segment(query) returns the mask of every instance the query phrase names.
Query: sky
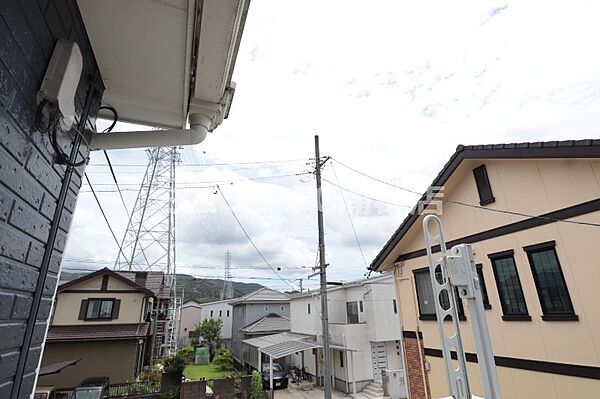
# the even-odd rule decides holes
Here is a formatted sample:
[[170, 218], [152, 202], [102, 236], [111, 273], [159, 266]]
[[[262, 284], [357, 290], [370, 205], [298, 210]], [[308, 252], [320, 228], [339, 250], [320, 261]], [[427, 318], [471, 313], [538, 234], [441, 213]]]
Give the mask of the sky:
[[[600, 28], [600, 3], [591, 1], [412, 1], [256, 0], [251, 3], [233, 78], [237, 86], [229, 118], [200, 144], [180, 150], [181, 159], [176, 172], [176, 271], [207, 278], [222, 276], [226, 250], [231, 251], [232, 275], [235, 281], [256, 282], [281, 290], [297, 286], [301, 277], [305, 288], [318, 286], [317, 277], [306, 279], [315, 263], [318, 242], [315, 180], [312, 174], [315, 133], [320, 136], [322, 155], [333, 157], [323, 169], [323, 193], [328, 281], [346, 281], [363, 277], [368, 266], [419, 198], [365, 177], [350, 168], [418, 192], [424, 192], [458, 145], [593, 138], [600, 137], [600, 53], [596, 51]], [[74, 217], [62, 269], [112, 267], [119, 250], [86, 183], [83, 185]], [[129, 219], [102, 153], [93, 153], [87, 172], [115, 235], [121, 240]], [[148, 159], [144, 149], [111, 151], [110, 155], [128, 210], [132, 210]], [[222, 198], [226, 198], [239, 221], [270, 266], [266, 264], [247, 238]], [[115, 130], [130, 130], [134, 127], [120, 122]], [[281, 279], [269, 267], [280, 268]]]

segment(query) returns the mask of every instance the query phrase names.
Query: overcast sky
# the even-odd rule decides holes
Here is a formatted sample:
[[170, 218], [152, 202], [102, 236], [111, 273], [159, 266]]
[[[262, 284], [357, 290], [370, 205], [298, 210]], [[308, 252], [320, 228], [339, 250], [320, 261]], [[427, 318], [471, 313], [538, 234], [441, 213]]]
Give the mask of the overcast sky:
[[[260, 283], [280, 289], [288, 288], [267, 267], [243, 234], [221, 197], [210, 188], [185, 188], [217, 181], [236, 214], [266, 259], [290, 281], [310, 274], [315, 261], [317, 242], [315, 181], [311, 175], [262, 178], [307, 172], [314, 153], [313, 134], [320, 134], [322, 153], [358, 170], [423, 193], [459, 144], [472, 144], [587, 138], [600, 137], [600, 54], [598, 50], [600, 3], [591, 1], [548, 2], [532, 1], [391, 1], [255, 0], [251, 4], [233, 79], [238, 85], [229, 118], [200, 145], [181, 150], [181, 162], [177, 170], [177, 271], [198, 276], [222, 276], [225, 250], [231, 250], [234, 280]], [[324, 178], [359, 194], [395, 205], [372, 201], [348, 191], [343, 192], [350, 219], [339, 189], [324, 181], [325, 228], [330, 280], [358, 279], [419, 197], [370, 180], [333, 161], [323, 171]], [[64, 268], [95, 268], [113, 265], [118, 249], [87, 186], [83, 185], [63, 264]], [[116, 235], [121, 239], [128, 219], [102, 154], [94, 153], [87, 172], [96, 190], [108, 191], [98, 195]], [[110, 156], [128, 205], [131, 210], [148, 160], [144, 150], [111, 151]], [[352, 219], [364, 256], [360, 252], [350, 223]], [[200, 167], [188, 164], [234, 164]], [[259, 161], [291, 161], [272, 163], [240, 163]], [[317, 286], [314, 277], [304, 286]], [[127, 130], [132, 127], [120, 123], [118, 129]]]

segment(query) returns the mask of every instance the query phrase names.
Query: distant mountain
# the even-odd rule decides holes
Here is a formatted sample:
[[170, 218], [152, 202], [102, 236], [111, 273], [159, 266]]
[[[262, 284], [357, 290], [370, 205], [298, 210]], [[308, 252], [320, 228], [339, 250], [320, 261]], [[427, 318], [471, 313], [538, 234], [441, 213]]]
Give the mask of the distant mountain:
[[[210, 302], [220, 300], [220, 296], [224, 281], [221, 279], [203, 279], [184, 274], [177, 274], [177, 283], [178, 287], [183, 287], [184, 293], [184, 301], [194, 299], [201, 303]], [[239, 297], [264, 287], [262, 285], [254, 283], [245, 283], [233, 281], [232, 283], [234, 292], [234, 297]], [[73, 280], [91, 272], [72, 272], [62, 271], [60, 278], [61, 283]]]
[[[201, 303], [211, 302], [213, 301], [220, 300], [221, 289], [223, 288], [224, 280], [220, 279], [202, 279], [183, 274], [177, 274], [177, 285], [183, 287], [184, 291], [184, 302], [190, 299], [194, 299]], [[234, 293], [234, 297], [239, 297], [264, 287], [262, 285], [255, 283], [245, 283], [233, 281], [232, 282]]]

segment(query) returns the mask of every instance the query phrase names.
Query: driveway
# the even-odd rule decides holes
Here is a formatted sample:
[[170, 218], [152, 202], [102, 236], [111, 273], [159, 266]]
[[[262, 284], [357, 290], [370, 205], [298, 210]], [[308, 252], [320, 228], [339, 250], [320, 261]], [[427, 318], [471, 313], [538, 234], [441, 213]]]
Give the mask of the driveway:
[[[322, 399], [324, 396], [324, 392], [322, 388], [316, 387], [299, 389], [291, 387], [286, 389], [279, 390], [275, 390], [274, 395], [274, 399]], [[336, 390], [332, 390], [332, 399], [342, 399], [351, 397], [341, 392]]]

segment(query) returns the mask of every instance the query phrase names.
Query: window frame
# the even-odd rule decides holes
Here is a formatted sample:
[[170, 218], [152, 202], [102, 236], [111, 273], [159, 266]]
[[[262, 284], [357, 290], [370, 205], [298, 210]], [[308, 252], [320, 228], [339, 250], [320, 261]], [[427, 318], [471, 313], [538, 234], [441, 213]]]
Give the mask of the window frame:
[[[88, 298], [87, 301], [86, 308], [83, 321], [109, 321], [114, 319], [114, 313], [116, 298]], [[98, 309], [98, 317], [88, 317], [89, 312], [91, 303], [95, 301], [100, 302], [100, 306]], [[111, 302], [111, 311], [109, 317], [100, 317], [100, 313], [102, 309], [102, 304], [105, 302]]]
[[487, 286], [483, 272], [483, 264], [476, 264], [476, 270], [480, 285], [481, 294], [482, 294], [483, 305], [485, 310], [489, 310], [493, 308], [492, 307], [489, 301], [489, 294], [487, 288]]
[[[575, 312], [573, 304], [566, 280], [565, 279], [561, 264], [556, 251], [556, 241], [549, 241], [541, 243], [522, 247], [526, 253], [531, 270], [538, 297], [542, 311], [542, 320], [547, 321], [579, 321], [578, 315]], [[549, 251], [553, 251], [558, 267], [559, 274], [566, 291], [568, 302], [569, 310], [565, 312], [549, 312], [545, 307], [542, 293], [540, 287], [539, 277], [536, 271], [532, 255], [541, 252]]]
[[[531, 321], [531, 317], [528, 310], [527, 303], [521, 282], [516, 261], [514, 257], [514, 250], [509, 250], [488, 254], [494, 275], [494, 277], [502, 311], [502, 320], [507, 321]], [[509, 258], [512, 259], [515, 272], [523, 300], [525, 311], [525, 313], [516, 313], [512, 312], [508, 313], [505, 308], [502, 292], [499, 284], [499, 280], [495, 261]]]
[[[350, 301], [346, 302], [346, 309], [347, 323], [345, 324], [359, 324], [360, 322], [359, 313], [358, 302], [356, 301]], [[350, 312], [349, 311], [350, 307], [353, 303], [355, 305], [356, 313], [351, 315], [356, 317], [356, 322], [351, 322], [350, 318], [351, 316]]]
[[311, 305], [309, 301], [307, 304], [307, 314], [311, 314]]
[[[478, 194], [480, 200], [479, 205], [484, 206], [492, 203], [496, 201], [495, 200], [487, 172], [486, 164], [482, 164], [472, 170]], [[485, 191], [489, 191], [489, 196]]]
[[[414, 275], [419, 274], [430, 273], [429, 266], [421, 268], [415, 269], [412, 270], [413, 274], [416, 296], [417, 294], [417, 302], [419, 313], [419, 319], [425, 321], [430, 320], [437, 321], [437, 315], [435, 309], [435, 302], [434, 304], [434, 313], [423, 313], [421, 307], [421, 299], [417, 285], [417, 281]], [[458, 294], [458, 289], [459, 288], [455, 287], [455, 293], [458, 309], [459, 321], [465, 321], [466, 319], [464, 310], [464, 306], [462, 300]], [[427, 280], [431, 285], [431, 278], [429, 274]], [[432, 293], [434, 291], [432, 285]], [[431, 300], [435, 301], [435, 297]]]
[[392, 300], [393, 308], [393, 310], [394, 314], [398, 314], [397, 301], [394, 297]]

